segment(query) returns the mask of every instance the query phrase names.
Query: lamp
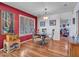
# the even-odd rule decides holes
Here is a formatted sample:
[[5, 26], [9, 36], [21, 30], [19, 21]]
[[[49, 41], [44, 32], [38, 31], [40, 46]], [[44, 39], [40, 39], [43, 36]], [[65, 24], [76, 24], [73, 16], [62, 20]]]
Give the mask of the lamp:
[[47, 20], [48, 18], [49, 17], [45, 15], [47, 15], [47, 8], [45, 8], [45, 13], [43, 17], [44, 20]]

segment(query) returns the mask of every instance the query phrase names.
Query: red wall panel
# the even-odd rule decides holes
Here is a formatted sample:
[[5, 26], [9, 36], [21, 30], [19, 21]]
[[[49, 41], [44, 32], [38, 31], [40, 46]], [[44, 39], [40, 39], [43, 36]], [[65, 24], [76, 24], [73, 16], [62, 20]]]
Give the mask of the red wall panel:
[[[3, 3], [0, 2], [0, 10], [4, 10], [9, 11], [15, 14], [15, 17], [14, 22], [15, 20], [14, 25], [14, 32], [19, 35], [19, 15], [24, 15], [35, 19], [35, 32], [37, 32], [37, 17], [25, 12], [15, 8], [7, 5]], [[23, 36], [20, 38], [21, 42], [26, 40], [32, 37], [30, 36], [32, 35], [25, 35], [27, 36]], [[1, 40], [2, 38], [2, 36], [0, 35]]]
[[27, 38], [27, 40], [31, 38], [33, 36], [31, 35], [26, 35], [28, 36], [23, 36], [19, 39], [21, 39], [21, 42], [26, 40]]
[[0, 48], [3, 48], [3, 40], [5, 39], [5, 35], [0, 35]]

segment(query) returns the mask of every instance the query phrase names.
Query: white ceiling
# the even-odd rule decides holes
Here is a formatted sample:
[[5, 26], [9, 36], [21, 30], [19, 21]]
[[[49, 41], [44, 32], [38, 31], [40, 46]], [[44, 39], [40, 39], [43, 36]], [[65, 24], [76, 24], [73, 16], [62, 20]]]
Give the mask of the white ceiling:
[[[74, 8], [77, 3], [75, 2], [3, 2], [6, 4], [14, 7], [29, 13], [36, 16], [42, 16], [45, 12], [45, 10], [43, 9], [47, 8], [47, 13], [49, 14], [53, 14], [66, 12], [73, 11]], [[64, 6], [64, 4], [67, 4], [67, 6]]]

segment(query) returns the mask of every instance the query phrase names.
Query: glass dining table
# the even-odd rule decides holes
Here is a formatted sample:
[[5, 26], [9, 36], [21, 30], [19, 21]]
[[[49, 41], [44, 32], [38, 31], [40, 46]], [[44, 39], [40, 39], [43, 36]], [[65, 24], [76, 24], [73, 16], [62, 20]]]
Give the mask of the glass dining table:
[[41, 40], [39, 42], [40, 45], [46, 45], [47, 44], [47, 40], [46, 39], [47, 35], [45, 34], [36, 34], [40, 36]]

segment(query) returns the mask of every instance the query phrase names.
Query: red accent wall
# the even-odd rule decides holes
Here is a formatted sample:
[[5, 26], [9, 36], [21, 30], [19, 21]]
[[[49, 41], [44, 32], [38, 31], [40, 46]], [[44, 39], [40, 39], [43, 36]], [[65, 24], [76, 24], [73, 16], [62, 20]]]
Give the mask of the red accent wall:
[[[24, 15], [35, 19], [35, 32], [37, 32], [37, 17], [32, 15], [28, 13], [15, 8], [7, 5], [3, 3], [0, 2], [0, 10], [4, 10], [9, 11], [15, 14], [15, 17], [14, 22], [15, 20], [14, 25], [14, 32], [19, 35], [19, 15]], [[29, 39], [30, 37], [31, 39], [31, 35], [26, 35], [28, 36], [24, 36], [20, 38], [21, 42]], [[1, 38], [2, 38], [1, 34], [0, 37]]]

